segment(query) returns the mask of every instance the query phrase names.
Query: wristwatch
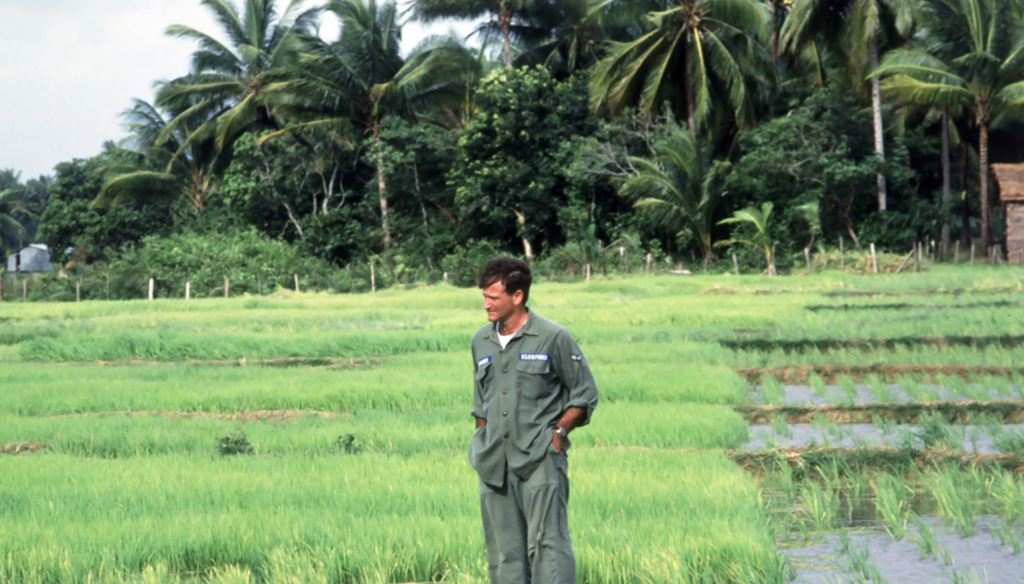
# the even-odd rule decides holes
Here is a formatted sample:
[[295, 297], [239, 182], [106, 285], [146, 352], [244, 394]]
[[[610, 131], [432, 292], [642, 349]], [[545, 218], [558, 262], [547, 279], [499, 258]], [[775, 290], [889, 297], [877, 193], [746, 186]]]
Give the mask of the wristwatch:
[[557, 426], [555, 428], [555, 432], [559, 437], [563, 439], [567, 437], [567, 432], [564, 428]]

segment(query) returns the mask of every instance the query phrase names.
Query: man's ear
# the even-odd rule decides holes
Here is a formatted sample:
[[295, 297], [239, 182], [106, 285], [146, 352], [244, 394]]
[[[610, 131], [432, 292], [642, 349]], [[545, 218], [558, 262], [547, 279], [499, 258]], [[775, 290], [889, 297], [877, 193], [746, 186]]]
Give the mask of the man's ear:
[[522, 290], [518, 290], [513, 293], [512, 298], [514, 305], [519, 306], [523, 305], [524, 293]]

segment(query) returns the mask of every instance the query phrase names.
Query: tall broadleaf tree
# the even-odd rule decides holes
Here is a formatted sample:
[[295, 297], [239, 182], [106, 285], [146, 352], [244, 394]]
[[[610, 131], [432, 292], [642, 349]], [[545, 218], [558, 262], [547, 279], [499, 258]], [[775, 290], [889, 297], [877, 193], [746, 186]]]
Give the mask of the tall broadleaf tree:
[[[810, 43], [819, 42], [846, 56], [851, 70], [861, 79], [866, 78], [878, 68], [881, 45], [895, 46], [900, 40], [909, 36], [915, 23], [915, 11], [914, 0], [800, 0], [792, 9], [781, 30], [782, 50], [796, 54], [803, 51]], [[881, 106], [881, 93], [877, 78], [870, 77], [871, 97], [876, 155], [884, 162], [885, 156], [883, 120]], [[879, 212], [888, 209], [886, 177], [880, 171], [876, 178], [878, 204]]]
[[276, 0], [245, 0], [241, 9], [227, 0], [199, 0], [216, 18], [228, 43], [224, 44], [211, 35], [185, 25], [172, 25], [166, 31], [167, 35], [194, 41], [199, 45], [193, 54], [190, 74], [163, 84], [157, 95], [155, 105], [178, 113], [165, 127], [155, 145], [169, 140], [184, 127], [188, 128], [189, 136], [180, 146], [187, 147], [191, 142], [213, 137], [218, 151], [224, 151], [238, 133], [255, 124], [263, 128], [275, 125], [273, 112], [266, 101], [264, 92], [267, 82], [267, 73], [290, 62], [298, 38], [313, 31], [317, 24], [321, 8], [303, 8], [307, 0], [291, 0], [280, 16], [275, 8]]
[[[761, 89], [769, 83], [772, 74], [770, 59], [765, 49], [767, 38], [766, 22], [760, 5], [750, 0], [672, 0], [669, 7], [648, 12], [639, 38], [626, 42], [611, 42], [606, 54], [594, 67], [591, 74], [592, 107], [596, 110], [607, 109], [616, 114], [628, 107], [636, 107], [644, 116], [657, 115], [666, 101], [679, 114], [685, 116], [690, 132], [697, 133], [708, 121], [715, 103], [724, 102], [740, 128], [751, 128], [755, 122], [755, 107]], [[647, 2], [654, 9], [663, 2]]]
[[933, 14], [930, 38], [940, 44], [931, 51], [918, 47], [890, 53], [873, 77], [880, 79], [883, 92], [901, 101], [934, 107], [963, 108], [971, 113], [978, 132], [979, 173], [981, 220], [981, 246], [987, 253], [992, 243], [991, 214], [988, 189], [989, 127], [1002, 116], [1024, 117], [1024, 8], [1010, 0], [922, 0], [926, 9]]
[[[263, 141], [288, 134], [299, 136], [313, 132], [338, 132], [349, 126], [372, 136], [374, 147], [378, 146], [385, 119], [392, 115], [415, 121], [418, 117], [443, 108], [461, 108], [467, 97], [466, 76], [480, 67], [480, 61], [454, 38], [434, 37], [426, 39], [405, 59], [400, 52], [401, 29], [396, 2], [390, 1], [378, 4], [375, 0], [334, 0], [325, 7], [341, 20], [340, 37], [330, 44], [313, 37], [306, 37], [306, 46], [293, 65], [278, 72], [279, 79], [268, 88], [271, 97], [290, 120], [286, 128], [262, 137]], [[387, 183], [383, 162], [378, 155], [375, 159], [384, 248], [389, 250], [391, 243]]]

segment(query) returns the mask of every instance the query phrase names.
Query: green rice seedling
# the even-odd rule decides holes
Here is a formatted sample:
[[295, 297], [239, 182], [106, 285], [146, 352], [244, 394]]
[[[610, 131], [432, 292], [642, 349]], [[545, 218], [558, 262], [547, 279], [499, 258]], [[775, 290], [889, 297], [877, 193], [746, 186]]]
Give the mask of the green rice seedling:
[[1003, 430], [1001, 427], [998, 435], [994, 435], [994, 446], [1001, 452], [1005, 454], [1013, 454], [1024, 459], [1024, 431], [1018, 429], [1010, 430]]
[[920, 430], [917, 435], [918, 438], [926, 449], [936, 449], [943, 450], [952, 448], [954, 442], [954, 438], [951, 433], [950, 426], [947, 422], [940, 414], [932, 413], [925, 413], [918, 417], [918, 423]]
[[999, 539], [1001, 543], [1011, 549], [1012, 553], [1016, 555], [1020, 553], [1022, 549], [1022, 544], [1020, 536], [1015, 529], [1015, 523], [1004, 519], [997, 522], [992, 530]]
[[1017, 522], [1024, 518], [1024, 487], [1014, 475], [1014, 473], [1005, 471], [992, 472], [989, 492], [991, 496], [998, 504], [998, 510], [1009, 522]]
[[761, 376], [761, 384], [762, 398], [765, 404], [772, 405], [783, 405], [784, 390], [782, 385], [774, 376]]
[[[285, 565], [323, 567], [313, 570], [327, 582], [431, 581], [445, 573], [445, 579], [486, 578], [474, 473], [463, 456], [438, 453], [406, 458], [371, 453], [340, 457], [258, 457], [158, 456], [102, 462], [56, 454], [0, 459], [0, 497], [5, 509], [0, 541], [0, 582], [86, 581], [100, 573], [129, 580], [159, 557], [170, 576], [208, 575], [234, 567], [251, 572], [255, 581], [267, 581]], [[754, 484], [745, 474], [720, 454], [586, 451], [581, 449], [570, 456], [575, 511], [570, 518], [580, 572], [584, 580], [626, 584], [639, 578], [664, 582], [713, 581], [781, 581], [783, 573]], [[24, 484], [34, 485], [30, 495]]]
[[847, 572], [857, 578], [856, 582], [868, 582], [881, 584], [887, 582], [875, 564], [870, 559], [867, 540], [865, 539], [859, 544], [851, 542], [846, 548]]
[[952, 584], [983, 584], [988, 582], [987, 577], [983, 580], [973, 569], [969, 574], [967, 571], [955, 570], [951, 573], [951, 580]]
[[875, 414], [872, 414], [871, 419], [873, 424], [878, 430], [884, 434], [891, 434], [896, 432], [897, 424], [890, 418], [879, 416]]
[[902, 540], [906, 534], [910, 510], [910, 499], [913, 495], [913, 490], [900, 478], [886, 474], [877, 475], [871, 485], [875, 498], [876, 510], [885, 524], [886, 531], [897, 541]]
[[895, 400], [889, 385], [884, 383], [875, 375], [870, 375], [865, 381], [866, 385], [868, 386], [872, 396], [878, 403], [889, 403]]
[[916, 544], [922, 558], [934, 557], [939, 550], [939, 544], [931, 528], [913, 511], [908, 511], [907, 521], [916, 529], [916, 532], [911, 532], [910, 537], [912, 541]]
[[826, 389], [824, 381], [816, 374], [812, 373], [808, 379], [808, 383], [814, 394], [820, 397], [826, 397]]
[[940, 514], [951, 521], [960, 534], [964, 537], [971, 537], [975, 532], [975, 525], [976, 503], [962, 476], [951, 471], [939, 471], [930, 474], [927, 483], [928, 491], [936, 501]]
[[820, 531], [828, 529], [834, 524], [839, 511], [840, 496], [838, 488], [829, 481], [811, 481], [799, 486], [799, 494], [800, 510], [806, 518], [806, 522], [816, 531]]
[[793, 432], [783, 416], [777, 415], [773, 417], [772, 425], [773, 431], [777, 434], [792, 439], [793, 437]]

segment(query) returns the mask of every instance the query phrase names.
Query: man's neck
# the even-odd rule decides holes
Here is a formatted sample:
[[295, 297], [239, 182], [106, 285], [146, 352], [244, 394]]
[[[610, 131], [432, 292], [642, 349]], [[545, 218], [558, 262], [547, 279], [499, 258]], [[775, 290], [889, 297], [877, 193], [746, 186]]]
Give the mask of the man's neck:
[[498, 326], [498, 333], [503, 336], [506, 336], [514, 334], [524, 325], [528, 317], [528, 311], [525, 309], [515, 312], [503, 321], [499, 321]]

